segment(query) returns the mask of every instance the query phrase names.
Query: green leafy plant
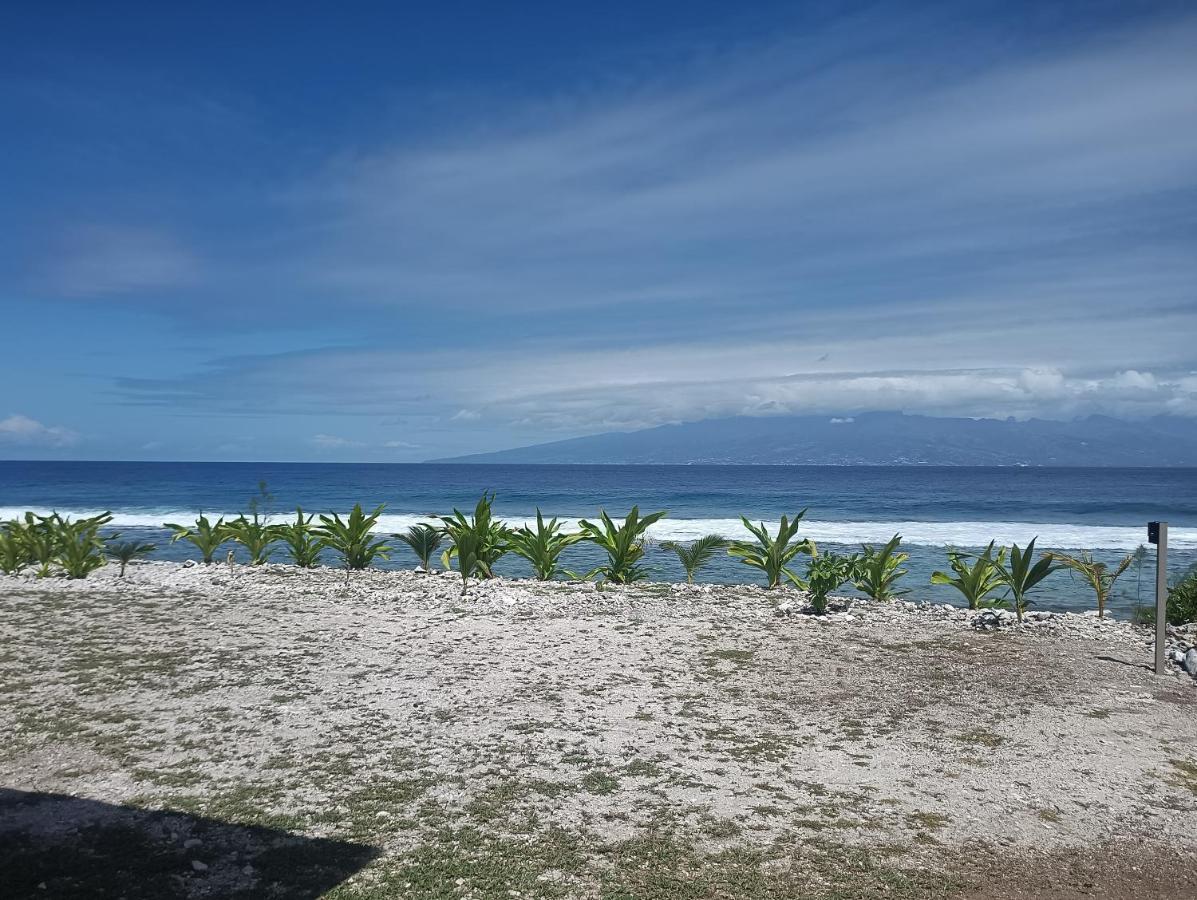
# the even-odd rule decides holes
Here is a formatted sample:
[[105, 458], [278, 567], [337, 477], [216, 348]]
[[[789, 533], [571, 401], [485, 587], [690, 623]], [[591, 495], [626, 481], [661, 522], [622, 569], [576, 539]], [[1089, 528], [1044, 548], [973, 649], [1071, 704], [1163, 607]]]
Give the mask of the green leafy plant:
[[1197, 621], [1197, 565], [1187, 571], [1184, 575], [1174, 580], [1170, 586], [1166, 604], [1166, 623], [1179, 626]]
[[243, 515], [225, 524], [224, 529], [228, 538], [246, 548], [250, 565], [261, 565], [268, 561], [272, 546], [280, 537], [277, 527], [269, 525], [256, 509], [250, 519]]
[[557, 519], [553, 518], [546, 524], [538, 507], [536, 519], [537, 526], [534, 531], [526, 525], [511, 532], [509, 536], [509, 543], [511, 551], [531, 563], [537, 579], [543, 581], [552, 580], [560, 570], [558, 566], [559, 557], [565, 549], [585, 539], [585, 535], [581, 533], [563, 533]]
[[1048, 552], [1046, 556], [1060, 563], [1083, 578], [1094, 589], [1099, 619], [1103, 618], [1108, 600], [1112, 593], [1115, 582], [1127, 570], [1134, 560], [1134, 554], [1127, 554], [1112, 570], [1106, 563], [1095, 560], [1089, 551], [1083, 551], [1079, 558], [1056, 552]]
[[346, 520], [336, 513], [318, 516], [322, 524], [314, 529], [314, 534], [329, 548], [339, 555], [345, 568], [347, 586], [351, 571], [366, 569], [376, 558], [389, 559], [389, 546], [383, 539], [375, 539], [372, 532], [385, 506], [380, 505], [367, 515], [359, 504], [355, 505]]
[[894, 584], [909, 571], [900, 567], [909, 558], [909, 554], [897, 551], [902, 537], [896, 533], [883, 547], [877, 548], [870, 545], [862, 545], [862, 553], [859, 558], [859, 574], [854, 577], [854, 586], [872, 599], [878, 601], [890, 601], [909, 592], [905, 590], [894, 590]]
[[51, 575], [59, 547], [59, 535], [54, 523], [58, 515], [42, 516], [26, 511], [21, 527], [23, 544], [25, 548], [27, 565], [36, 564], [35, 576], [40, 579]]
[[1033, 557], [1037, 538], [1033, 538], [1023, 551], [1016, 545], [1011, 546], [1008, 563], [997, 565], [1000, 581], [1009, 590], [1009, 602], [1013, 607], [1019, 622], [1022, 622], [1026, 611], [1033, 602], [1030, 595], [1034, 588], [1051, 573], [1059, 568], [1050, 555], [1045, 555], [1036, 562]]
[[709, 534], [690, 542], [664, 541], [660, 544], [662, 549], [672, 552], [676, 555], [686, 574], [687, 583], [693, 584], [695, 574], [712, 560], [717, 552], [728, 547], [728, 540], [719, 534]]
[[104, 513], [96, 516], [73, 521], [55, 514], [46, 518], [47, 525], [54, 532], [57, 551], [56, 561], [68, 578], [83, 579], [91, 572], [106, 564], [105, 543], [98, 530], [113, 519], [110, 513]]
[[200, 553], [203, 564], [212, 564], [215, 552], [231, 539], [222, 516], [212, 523], [202, 512], [198, 517], [194, 526], [185, 526], [166, 522], [163, 526], [173, 532], [171, 543], [182, 541], [193, 544]]
[[430, 571], [430, 562], [433, 555], [439, 547], [444, 537], [444, 533], [441, 529], [426, 523], [419, 523], [408, 528], [405, 533], [392, 535], [397, 539], [407, 545], [420, 560], [421, 567], [425, 572]]
[[34, 561], [25, 537], [25, 527], [23, 523], [15, 519], [0, 523], [0, 572], [7, 574], [17, 574]]
[[271, 526], [278, 541], [285, 546], [292, 562], [300, 568], [312, 568], [318, 565], [320, 553], [327, 546], [312, 525], [313, 515], [305, 516], [301, 507], [296, 507], [296, 517], [293, 521], [279, 523]]
[[826, 553], [811, 557], [807, 567], [806, 582], [810, 605], [815, 614], [822, 615], [826, 613], [830, 594], [844, 584], [864, 577], [864, 559], [857, 554], [843, 555], [832, 553]]
[[757, 538], [755, 542], [736, 540], [729, 545], [728, 553], [750, 566], [761, 570], [765, 573], [768, 589], [778, 588], [783, 576], [800, 588], [806, 588], [806, 583], [788, 567], [798, 554], [805, 553], [813, 557], [817, 555], [815, 544], [808, 539], [794, 540], [800, 523], [807, 510], [803, 509], [791, 520], [782, 515], [776, 536], [771, 536], [763, 522], [755, 526], [745, 517], [741, 517], [742, 524]]
[[459, 510], [455, 508], [452, 516], [441, 517], [444, 524], [442, 530], [453, 544], [442, 553], [442, 564], [447, 569], [451, 568], [451, 560], [456, 557], [463, 582], [463, 593], [470, 577], [485, 579], [494, 578], [494, 565], [509, 549], [510, 530], [493, 516], [494, 494], [484, 493], [476, 505], [473, 516], [468, 518]]
[[955, 550], [948, 550], [948, 560], [954, 576], [941, 571], [934, 571], [930, 583], [954, 586], [964, 597], [971, 611], [992, 605], [991, 595], [1004, 585], [998, 569], [1005, 563], [1007, 551], [1006, 547], [999, 547], [994, 557], [995, 542], [991, 541], [985, 551], [978, 555]]
[[600, 510], [600, 522], [596, 524], [587, 520], [579, 522], [585, 540], [592, 542], [608, 553], [608, 562], [579, 577], [583, 579], [598, 577], [601, 582], [605, 581], [617, 584], [628, 584], [648, 578], [650, 571], [639, 564], [645, 553], [645, 533], [648, 527], [666, 516], [667, 511], [660, 511], [641, 517], [638, 506], [634, 506], [621, 525], [617, 526], [605, 511]]
[[120, 563], [119, 577], [124, 577], [128, 563], [135, 559], [143, 557], [153, 552], [157, 548], [154, 544], [137, 540], [115, 541], [109, 539], [105, 549], [108, 556]]
[[[1177, 626], [1197, 622], [1197, 565], [1194, 565], [1182, 574], [1173, 578], [1170, 582], [1166, 600], [1165, 619], [1167, 624]], [[1154, 625], [1156, 618], [1156, 610], [1154, 604], [1135, 604], [1132, 613], [1132, 618], [1137, 624]]]

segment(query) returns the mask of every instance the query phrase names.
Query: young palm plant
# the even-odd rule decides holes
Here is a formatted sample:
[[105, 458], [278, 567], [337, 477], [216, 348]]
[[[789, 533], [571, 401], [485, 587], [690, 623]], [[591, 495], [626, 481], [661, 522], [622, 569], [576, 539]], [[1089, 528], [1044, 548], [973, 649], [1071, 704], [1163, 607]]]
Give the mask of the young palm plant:
[[110, 537], [106, 547], [106, 553], [110, 558], [119, 562], [120, 567], [118, 575], [123, 578], [125, 574], [127, 565], [134, 560], [148, 555], [156, 549], [156, 545], [146, 542], [136, 540], [114, 541]]
[[582, 576], [583, 580], [598, 576], [600, 583], [630, 584], [648, 578], [650, 571], [639, 564], [645, 553], [645, 533], [648, 527], [666, 516], [667, 511], [660, 511], [641, 517], [638, 506], [634, 506], [620, 526], [616, 526], [608, 514], [600, 509], [600, 523], [594, 523], [584, 519], [579, 522], [584, 539], [594, 543], [607, 553], [608, 561]]
[[997, 569], [1001, 583], [1009, 590], [1009, 596], [1019, 622], [1023, 621], [1024, 614], [1032, 602], [1029, 594], [1046, 577], [1061, 566], [1055, 565], [1051, 555], [1045, 555], [1037, 562], [1033, 561], [1036, 537], [1028, 543], [1024, 551], [1016, 545], [1011, 546], [1008, 564], [997, 564]]
[[365, 514], [359, 502], [345, 520], [337, 513], [319, 516], [321, 525], [314, 529], [314, 534], [328, 547], [341, 557], [346, 573], [346, 587], [349, 583], [350, 573], [355, 570], [365, 570], [376, 558], [389, 559], [389, 545], [383, 540], [374, 538], [372, 533], [385, 505], [378, 505], [371, 514]]
[[442, 565], [450, 570], [452, 558], [457, 558], [463, 582], [463, 593], [470, 577], [485, 579], [494, 578], [494, 565], [509, 549], [510, 530], [492, 515], [494, 494], [484, 493], [477, 503], [473, 516], [468, 518], [459, 510], [455, 508], [452, 516], [442, 516], [443, 532], [453, 543], [442, 555]]
[[33, 562], [32, 557], [25, 538], [25, 526], [16, 519], [0, 523], [0, 572], [7, 574], [16, 574]]
[[111, 521], [112, 515], [105, 513], [100, 515], [75, 521], [55, 515], [47, 518], [56, 535], [57, 553], [56, 561], [68, 578], [83, 579], [91, 572], [105, 565], [107, 561], [104, 550], [104, 540], [98, 532], [101, 527]]
[[326, 545], [323, 539], [316, 533], [316, 529], [312, 526], [313, 515], [305, 515], [301, 507], [297, 507], [295, 521], [281, 523], [271, 526], [278, 541], [285, 546], [292, 562], [300, 568], [312, 568], [318, 565], [320, 553]]
[[662, 549], [672, 552], [676, 555], [685, 572], [688, 584], [692, 584], [696, 573], [710, 562], [718, 551], [728, 547], [728, 540], [719, 534], [709, 534], [690, 542], [664, 541], [660, 544]]
[[538, 507], [535, 531], [525, 525], [509, 534], [509, 544], [512, 552], [528, 561], [532, 565], [536, 578], [543, 581], [552, 580], [559, 572], [558, 560], [562, 552], [570, 546], [584, 540], [586, 536], [582, 533], [562, 533], [557, 519], [553, 518], [546, 524]]
[[222, 516], [212, 523], [202, 512], [198, 517], [194, 526], [186, 526], [164, 522], [164, 527], [173, 532], [171, 544], [181, 540], [193, 544], [200, 553], [204, 564], [211, 564], [216, 551], [231, 539]]
[[761, 570], [765, 573], [768, 589], [776, 589], [780, 584], [783, 576], [800, 588], [806, 588], [805, 582], [788, 567], [798, 553], [805, 553], [813, 557], [817, 555], [815, 544], [808, 539], [793, 540], [797, 532], [800, 522], [807, 510], [803, 509], [791, 520], [782, 515], [776, 536], [771, 536], [763, 522], [755, 526], [745, 517], [741, 517], [742, 524], [757, 538], [755, 542], [736, 540], [731, 542], [728, 553], [750, 566]]
[[826, 613], [830, 594], [846, 583], [860, 579], [864, 576], [864, 559], [856, 554], [846, 556], [833, 553], [825, 553], [814, 557], [808, 562], [806, 582], [810, 605], [815, 614], [822, 615]]
[[58, 515], [40, 516], [26, 511], [22, 528], [22, 537], [28, 565], [36, 564], [35, 577], [44, 578], [50, 575], [59, 550], [59, 534], [55, 524]]
[[426, 523], [419, 523], [408, 528], [405, 533], [392, 535], [397, 539], [407, 545], [420, 560], [421, 569], [426, 572], [430, 571], [430, 563], [431, 559], [443, 540], [444, 534], [441, 529]]
[[243, 515], [225, 524], [225, 532], [229, 539], [244, 546], [249, 556], [250, 565], [261, 565], [267, 562], [272, 551], [271, 547], [279, 538], [278, 532], [255, 508], [250, 519]]
[[902, 537], [896, 533], [882, 548], [876, 548], [870, 545], [862, 545], [862, 553], [859, 559], [859, 574], [854, 579], [854, 586], [872, 599], [878, 601], [891, 601], [909, 592], [905, 590], [894, 590], [894, 584], [909, 571], [900, 567], [909, 558], [909, 554], [897, 551]]
[[1056, 552], [1048, 552], [1046, 556], [1060, 563], [1085, 579], [1094, 590], [1096, 598], [1098, 617], [1103, 619], [1108, 600], [1112, 593], [1115, 582], [1134, 561], [1134, 554], [1128, 554], [1111, 570], [1106, 563], [1095, 560], [1089, 551], [1084, 551], [1079, 558]]
[[964, 597], [970, 610], [976, 610], [992, 604], [991, 595], [1004, 585], [998, 569], [1005, 564], [1007, 552], [1006, 547], [998, 547], [994, 556], [995, 542], [991, 541], [983, 553], [976, 555], [954, 550], [948, 550], [949, 565], [955, 577], [941, 571], [934, 571], [931, 577], [931, 584], [953, 585]]

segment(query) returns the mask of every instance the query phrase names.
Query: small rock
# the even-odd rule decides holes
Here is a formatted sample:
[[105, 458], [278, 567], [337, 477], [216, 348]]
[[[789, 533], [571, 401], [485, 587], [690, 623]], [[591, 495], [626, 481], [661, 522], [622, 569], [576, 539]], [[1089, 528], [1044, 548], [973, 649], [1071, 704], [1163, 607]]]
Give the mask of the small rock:
[[1197, 649], [1189, 649], [1184, 658], [1184, 669], [1191, 675], [1197, 677]]
[[191, 849], [202, 845], [202, 840], [195, 838], [190, 838], [183, 842], [183, 849]]
[[203, 872], [208, 870], [208, 865], [199, 860], [191, 860], [191, 868], [197, 872]]

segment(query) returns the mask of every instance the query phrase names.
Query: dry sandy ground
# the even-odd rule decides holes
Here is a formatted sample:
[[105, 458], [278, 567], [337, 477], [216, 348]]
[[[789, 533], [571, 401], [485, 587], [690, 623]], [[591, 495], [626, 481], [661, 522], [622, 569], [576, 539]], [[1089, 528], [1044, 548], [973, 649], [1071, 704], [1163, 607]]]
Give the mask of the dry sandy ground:
[[828, 618], [775, 614], [778, 597], [753, 588], [645, 587], [597, 592], [589, 586], [494, 581], [460, 596], [456, 579], [410, 573], [361, 573], [346, 588], [340, 572], [143, 564], [120, 581], [110, 566], [83, 582], [0, 577], [0, 866], [13, 897], [591, 897], [614, 898], [813, 897], [1197, 897], [1197, 686], [1186, 676], [1153, 677], [1148, 634], [1126, 625], [1066, 615], [1023, 629], [977, 632], [964, 612], [860, 602]]

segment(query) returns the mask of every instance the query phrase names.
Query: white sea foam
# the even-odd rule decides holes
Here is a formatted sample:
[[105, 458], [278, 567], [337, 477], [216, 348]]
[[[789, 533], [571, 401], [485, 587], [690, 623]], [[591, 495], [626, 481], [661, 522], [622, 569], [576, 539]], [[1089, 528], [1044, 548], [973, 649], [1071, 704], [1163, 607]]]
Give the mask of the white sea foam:
[[[1038, 546], [1066, 549], [1131, 550], [1146, 542], [1146, 526], [1116, 526], [1049, 523], [964, 521], [824, 521], [806, 518], [799, 533], [818, 542], [847, 544], [884, 542], [899, 532], [907, 545], [981, 547], [994, 539], [1000, 544], [1024, 543], [1038, 536]], [[714, 532], [732, 538], [749, 536], [738, 518], [668, 518], [650, 527], [649, 535], [658, 540], [688, 540]], [[195, 519], [195, 511], [114, 510], [111, 528], [161, 527], [164, 522], [190, 523]], [[417, 523], [434, 521], [431, 517], [411, 514], [386, 514], [380, 518], [377, 530], [381, 532], [399, 532]], [[1176, 549], [1197, 549], [1197, 527], [1172, 527], [1169, 532], [1169, 545]], [[101, 511], [59, 509], [60, 514], [74, 518], [95, 515]], [[23, 509], [0, 507], [0, 521], [23, 515]], [[507, 518], [507, 523], [516, 526], [535, 521], [529, 519]], [[776, 522], [766, 521], [771, 532], [776, 529]], [[208, 512], [209, 518], [216, 519], [220, 513]], [[280, 514], [274, 521], [284, 521], [287, 517]], [[225, 513], [226, 518], [236, 517], [236, 513]], [[46, 515], [48, 509], [33, 510]]]

